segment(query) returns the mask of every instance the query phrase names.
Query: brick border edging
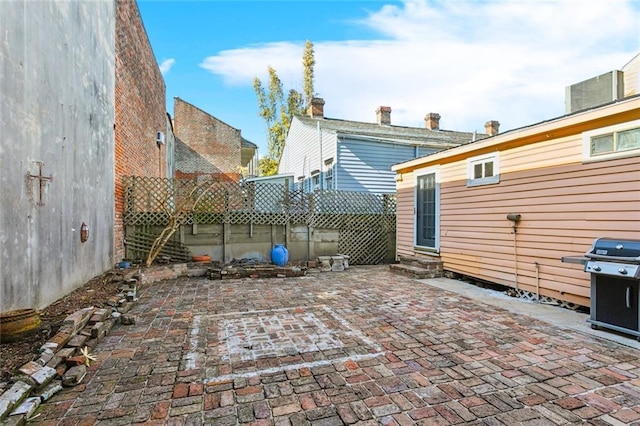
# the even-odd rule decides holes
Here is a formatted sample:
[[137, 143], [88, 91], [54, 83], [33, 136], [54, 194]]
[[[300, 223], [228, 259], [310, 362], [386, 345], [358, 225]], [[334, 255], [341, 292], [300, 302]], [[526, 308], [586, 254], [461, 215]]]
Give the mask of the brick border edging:
[[18, 369], [17, 374], [12, 377], [13, 385], [0, 394], [0, 421], [9, 420], [8, 424], [24, 424], [40, 405], [65, 387], [70, 387], [80, 384], [86, 375], [91, 359], [87, 359], [91, 352], [110, 332], [117, 323], [133, 324], [136, 320], [126, 314], [136, 305], [138, 286], [161, 280], [175, 278], [188, 272], [186, 263], [147, 268], [143, 274], [142, 269], [132, 268], [123, 274], [122, 281], [118, 285], [119, 293], [105, 301], [107, 308], [86, 307], [64, 318], [62, 325], [54, 336], [48, 339], [40, 348], [40, 356], [37, 360], [28, 362]]

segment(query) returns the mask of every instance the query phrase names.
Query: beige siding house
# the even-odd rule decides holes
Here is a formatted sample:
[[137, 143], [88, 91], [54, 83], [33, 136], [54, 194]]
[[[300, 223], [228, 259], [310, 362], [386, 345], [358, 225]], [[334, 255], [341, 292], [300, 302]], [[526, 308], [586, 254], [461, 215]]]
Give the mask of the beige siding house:
[[[584, 306], [589, 306], [590, 288], [589, 274], [584, 272], [581, 265], [562, 263], [561, 257], [583, 255], [597, 237], [640, 238], [640, 98], [635, 87], [627, 87], [626, 98], [498, 135], [479, 141], [395, 165], [398, 198], [397, 257], [439, 257], [443, 262], [444, 270], [511, 287], [534, 294]], [[508, 215], [519, 215], [519, 221], [508, 220]]]

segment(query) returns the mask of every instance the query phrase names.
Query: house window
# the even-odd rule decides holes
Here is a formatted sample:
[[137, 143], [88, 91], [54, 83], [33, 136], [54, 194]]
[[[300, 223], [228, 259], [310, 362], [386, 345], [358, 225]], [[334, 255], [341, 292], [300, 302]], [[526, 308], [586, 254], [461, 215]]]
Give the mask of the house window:
[[491, 153], [493, 154], [470, 158], [467, 162], [467, 186], [475, 186], [499, 183], [498, 157], [498, 153]]
[[630, 155], [636, 155], [640, 154], [640, 121], [629, 122], [622, 125], [613, 126], [585, 133], [583, 136], [583, 141], [585, 158], [596, 160], [615, 158]]
[[313, 191], [320, 187], [320, 171], [318, 169], [311, 171], [310, 190]]
[[332, 159], [330, 159], [325, 161], [325, 171], [324, 176], [326, 184], [325, 186], [328, 190], [332, 188], [333, 168], [333, 163]]
[[640, 119], [629, 122], [603, 128], [583, 133], [583, 156], [585, 161], [597, 161], [630, 156], [640, 155]]
[[434, 172], [417, 176], [416, 197], [416, 217], [415, 242], [417, 246], [435, 251], [438, 247], [439, 239], [439, 190], [437, 182], [436, 173]]

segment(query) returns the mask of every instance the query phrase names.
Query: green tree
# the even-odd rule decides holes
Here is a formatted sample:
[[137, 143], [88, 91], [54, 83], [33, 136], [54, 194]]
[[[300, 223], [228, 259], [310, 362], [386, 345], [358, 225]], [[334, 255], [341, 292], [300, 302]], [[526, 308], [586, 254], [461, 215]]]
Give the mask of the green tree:
[[275, 69], [270, 66], [268, 68], [269, 82], [267, 91], [259, 78], [254, 77], [254, 90], [257, 97], [259, 108], [259, 115], [265, 120], [267, 133], [268, 155], [259, 161], [260, 175], [267, 176], [276, 174], [288, 130], [294, 115], [304, 113], [313, 96], [313, 71], [315, 63], [313, 45], [310, 41], [306, 41], [303, 57], [303, 93], [290, 88], [285, 99], [282, 83]]

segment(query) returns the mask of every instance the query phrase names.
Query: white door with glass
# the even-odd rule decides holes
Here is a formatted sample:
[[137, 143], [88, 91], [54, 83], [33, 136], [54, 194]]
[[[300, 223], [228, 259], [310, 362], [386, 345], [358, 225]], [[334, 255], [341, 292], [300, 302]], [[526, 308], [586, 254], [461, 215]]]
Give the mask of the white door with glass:
[[439, 185], [436, 171], [423, 174], [417, 176], [416, 194], [415, 219], [416, 229], [415, 242], [417, 246], [426, 248], [437, 251], [439, 243]]

